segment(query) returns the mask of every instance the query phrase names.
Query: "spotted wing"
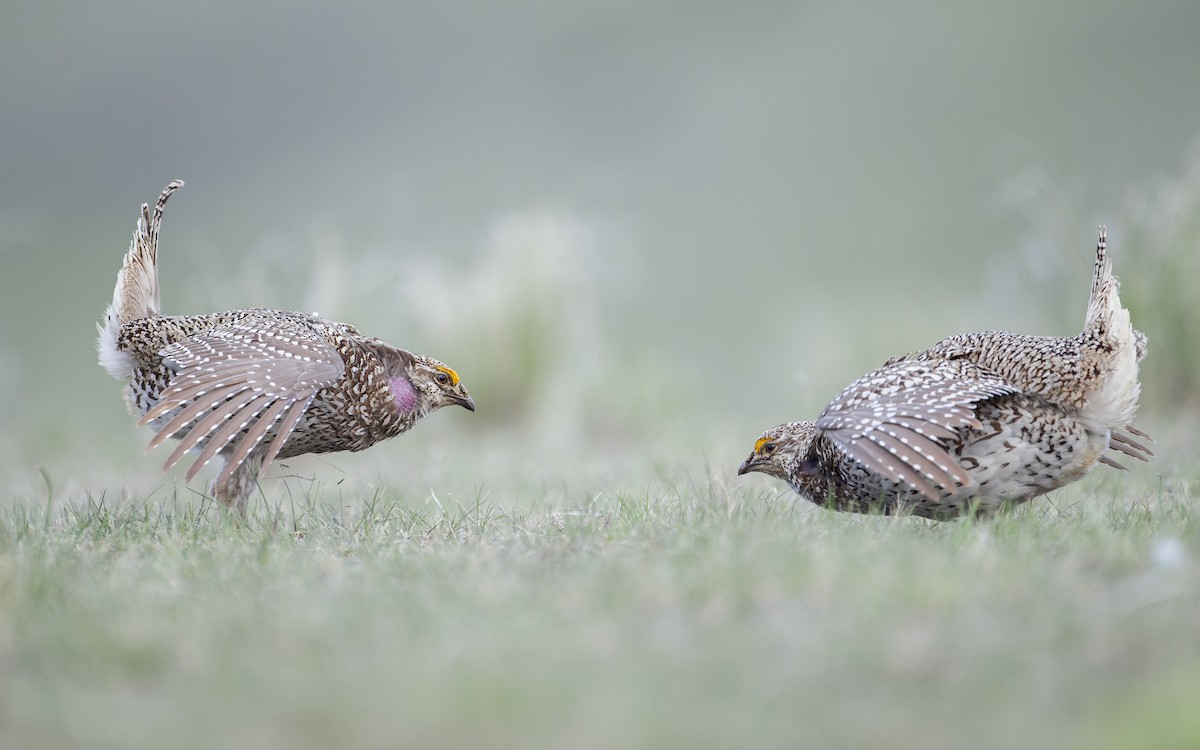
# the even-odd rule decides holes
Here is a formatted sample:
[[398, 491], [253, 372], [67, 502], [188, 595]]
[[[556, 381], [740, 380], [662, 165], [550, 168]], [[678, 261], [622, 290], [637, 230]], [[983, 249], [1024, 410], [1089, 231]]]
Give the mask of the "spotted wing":
[[970, 477], [949, 453], [948, 442], [957, 439], [959, 427], [981, 428], [974, 409], [978, 401], [1019, 392], [1005, 380], [966, 360], [945, 360], [935, 361], [893, 360], [849, 385], [827, 406], [815, 424], [835, 447], [870, 471], [907, 485], [935, 502], [945, 493], [970, 484]]
[[150, 450], [171, 436], [181, 441], [164, 465], [166, 471], [191, 449], [204, 445], [185, 477], [190, 480], [215, 454], [231, 446], [227, 461], [217, 482], [225, 482], [274, 427], [275, 435], [264, 456], [263, 469], [274, 459], [320, 390], [341, 378], [345, 368], [341, 355], [321, 335], [302, 320], [264, 313], [241, 318], [173, 343], [159, 352], [165, 362], [176, 368], [176, 374], [160, 396], [160, 401], [138, 421], [142, 426], [170, 414], [146, 448]]

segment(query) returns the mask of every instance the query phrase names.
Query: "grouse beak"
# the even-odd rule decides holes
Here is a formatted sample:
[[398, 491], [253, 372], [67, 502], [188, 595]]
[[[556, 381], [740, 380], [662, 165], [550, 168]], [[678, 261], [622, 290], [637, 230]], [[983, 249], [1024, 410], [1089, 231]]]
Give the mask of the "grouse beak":
[[741, 465], [737, 471], [737, 475], [740, 476], [756, 471], [756, 467], [760, 462], [756, 460], [756, 456], [752, 453]]
[[456, 403], [471, 412], [476, 412], [476, 405], [474, 399], [469, 395], [464, 398], [456, 398]]

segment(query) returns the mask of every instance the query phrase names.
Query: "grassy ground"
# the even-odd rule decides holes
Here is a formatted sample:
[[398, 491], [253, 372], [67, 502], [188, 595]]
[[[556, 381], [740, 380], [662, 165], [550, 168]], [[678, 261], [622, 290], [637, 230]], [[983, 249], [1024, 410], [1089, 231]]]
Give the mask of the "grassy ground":
[[[767, 392], [721, 405], [703, 385], [619, 345], [585, 285], [568, 274], [537, 276], [523, 270], [553, 268], [533, 240], [499, 245], [474, 273], [433, 274], [398, 298], [466, 299], [455, 326], [403, 313], [383, 329], [427, 331], [464, 370], [486, 413], [435, 417], [409, 437], [359, 456], [339, 455], [279, 470], [247, 524], [229, 520], [188, 489], [161, 489], [156, 456], [138, 460], [128, 476], [112, 467], [137, 454], [146, 437], [130, 430], [113, 394], [112, 414], [67, 420], [41, 415], [38, 429], [19, 429], [8, 404], [0, 404], [0, 454], [8, 463], [0, 505], [0, 748], [650, 747], [1193, 748], [1200, 747], [1200, 491], [1196, 437], [1194, 297], [1175, 280], [1194, 278], [1194, 231], [1167, 241], [1134, 228], [1119, 266], [1137, 322], [1152, 336], [1145, 376], [1146, 414], [1179, 425], [1140, 424], [1160, 438], [1156, 463], [1123, 476], [1103, 468], [1084, 481], [994, 521], [947, 523], [834, 514], [797, 500], [760, 476], [730, 484], [732, 472], [760, 430], [782, 419], [813, 415], [845, 380], [811, 384], [786, 365], [765, 360], [786, 402]], [[1199, 226], [1200, 166], [1158, 203], [1177, 211], [1146, 226]], [[1070, 287], [1072, 320], [1081, 312], [1084, 256], [1031, 295], [1055, 305]], [[381, 283], [374, 296], [358, 291], [348, 321], [395, 309], [392, 286]], [[697, 454], [718, 457], [711, 473], [695, 469]], [[842, 321], [837, 346], [862, 322]], [[804, 333], [804, 357], [825, 350]], [[534, 239], [564, 232], [537, 224]], [[51, 503], [36, 499], [43, 474]], [[87, 424], [102, 425], [96, 435], [76, 435]], [[281, 267], [301, 269], [289, 253]]]
[[660, 480], [630, 493], [601, 492], [519, 501], [497, 497], [446, 509], [386, 492], [348, 509], [330, 505], [320, 489], [273, 512], [261, 504], [247, 525], [231, 522], [211, 507], [173, 498], [137, 506], [79, 499], [47, 510], [34, 501], [12, 501], [0, 507], [0, 746], [7, 747], [737, 747], [1200, 747], [1200, 517], [1192, 481], [1155, 482], [1145, 470], [1141, 480], [1091, 479], [993, 522], [952, 524], [832, 514], [750, 482], [729, 490], [720, 479]]

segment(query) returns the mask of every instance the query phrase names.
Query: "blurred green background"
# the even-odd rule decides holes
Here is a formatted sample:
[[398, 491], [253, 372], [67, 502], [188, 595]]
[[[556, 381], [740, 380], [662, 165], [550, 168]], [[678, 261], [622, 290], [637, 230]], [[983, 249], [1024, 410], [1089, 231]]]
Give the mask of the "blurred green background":
[[1197, 234], [1200, 6], [1192, 2], [1018, 2], [953, 8], [946, 4], [474, 2], [433, 3], [8, 3], [0, 27], [0, 264], [1, 469], [19, 492], [43, 482], [93, 493], [160, 486], [159, 455], [141, 458], [147, 433], [134, 430], [112, 381], [94, 362], [94, 325], [109, 297], [138, 209], [174, 177], [188, 182], [166, 212], [161, 259], [164, 310], [173, 314], [252, 305], [314, 310], [452, 364], [479, 399], [480, 414], [438, 414], [412, 434], [363, 456], [334, 457], [307, 472], [326, 481], [391, 475], [403, 487], [495, 488], [514, 476], [549, 485], [587, 475], [624, 481], [669, 462], [702, 462], [731, 473], [762, 428], [815, 414], [840, 387], [885, 359], [963, 330], [992, 328], [1070, 335], [1083, 319], [1096, 224], [1105, 223], [1136, 323], [1152, 337], [1143, 418], [1153, 428], [1195, 408]]
[[[1200, 376], [1200, 4], [1194, 2], [922, 3], [375, 2], [9, 3], [0, 8], [0, 472], [0, 731], [12, 747], [247, 746], [782, 746], [806, 735], [818, 746], [1071, 747], [1196, 746], [1197, 476]], [[1107, 469], [995, 522], [942, 524], [825, 513], [765, 478], [733, 475], [760, 431], [781, 421], [812, 416], [859, 373], [953, 333], [990, 328], [1069, 336], [1083, 323], [1097, 225], [1104, 222], [1133, 321], [1150, 336], [1139, 425], [1157, 437], [1158, 459], [1123, 476]], [[143, 457], [148, 431], [135, 429], [113, 380], [97, 365], [93, 339], [138, 212], [173, 177], [188, 181], [166, 210], [161, 249], [163, 309], [174, 314], [260, 305], [314, 311], [453, 365], [476, 397], [480, 411], [447, 410], [372, 451], [281, 461], [271, 468], [247, 528], [195, 502], [212, 470], [184, 486], [181, 467], [162, 477], [163, 447]]]

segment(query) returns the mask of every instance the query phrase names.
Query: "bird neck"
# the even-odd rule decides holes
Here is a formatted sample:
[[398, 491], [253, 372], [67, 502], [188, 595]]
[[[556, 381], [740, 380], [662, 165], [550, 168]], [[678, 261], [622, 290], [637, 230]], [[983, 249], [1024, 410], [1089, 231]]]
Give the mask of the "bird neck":
[[395, 405], [401, 413], [410, 413], [417, 410], [419, 402], [419, 395], [409, 379], [403, 376], [398, 376], [389, 379], [389, 385], [393, 394]]

